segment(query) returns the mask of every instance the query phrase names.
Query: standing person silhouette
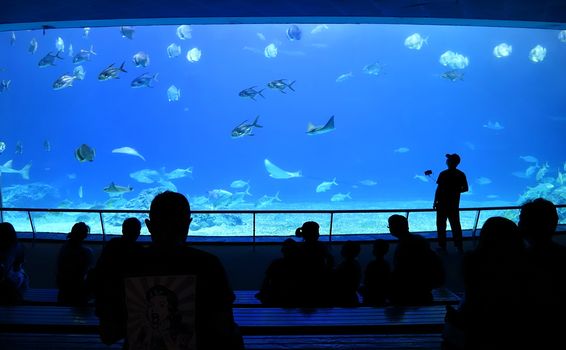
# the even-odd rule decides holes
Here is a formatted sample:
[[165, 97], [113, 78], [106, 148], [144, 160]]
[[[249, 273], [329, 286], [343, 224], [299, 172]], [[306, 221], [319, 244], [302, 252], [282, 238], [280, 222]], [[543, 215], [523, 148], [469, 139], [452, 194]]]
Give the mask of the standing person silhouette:
[[436, 221], [438, 237], [438, 242], [440, 249], [446, 251], [446, 221], [449, 220], [452, 232], [453, 241], [455, 246], [460, 253], [463, 252], [462, 230], [461, 228], [459, 212], [460, 194], [468, 191], [468, 185], [466, 175], [457, 168], [461, 160], [459, 154], [446, 154], [446, 162], [448, 169], [441, 172], [438, 177], [433, 207], [436, 211]]

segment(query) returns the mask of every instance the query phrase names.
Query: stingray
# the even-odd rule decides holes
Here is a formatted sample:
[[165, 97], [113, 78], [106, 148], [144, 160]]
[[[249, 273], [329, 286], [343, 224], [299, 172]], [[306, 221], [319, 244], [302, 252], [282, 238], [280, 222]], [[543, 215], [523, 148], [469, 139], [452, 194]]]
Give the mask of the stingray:
[[274, 164], [272, 163], [267, 159], [266, 160], [265, 158], [264, 163], [266, 169], [269, 173], [270, 177], [277, 179], [286, 179], [298, 177], [302, 177], [301, 171], [292, 172], [286, 171], [280, 168]]

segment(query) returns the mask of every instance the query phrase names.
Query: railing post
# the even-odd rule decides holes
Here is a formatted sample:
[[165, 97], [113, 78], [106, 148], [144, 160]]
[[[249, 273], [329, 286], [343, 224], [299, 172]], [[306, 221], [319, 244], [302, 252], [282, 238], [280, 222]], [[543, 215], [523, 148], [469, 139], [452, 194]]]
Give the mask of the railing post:
[[103, 241], [106, 241], [105, 230], [103, 218], [102, 213], [103, 212], [99, 211], [100, 223], [101, 223], [102, 237]]
[[333, 223], [334, 212], [331, 212], [330, 215], [330, 221], [329, 238], [329, 242], [333, 241], [332, 240]]
[[409, 217], [410, 211], [406, 211], [406, 218], [408, 221]]
[[473, 243], [475, 244], [476, 238], [476, 234], [477, 228], [479, 221], [481, 210], [482, 209], [478, 209], [476, 215], [473, 229], [472, 234]]
[[252, 236], [253, 246], [255, 250], [256, 236], [256, 212], [253, 212], [253, 221]]
[[32, 216], [30, 211], [28, 209], [27, 214], [28, 212], [28, 216], [30, 223], [30, 224], [32, 231], [32, 242], [34, 242], [36, 238], [36, 231]]

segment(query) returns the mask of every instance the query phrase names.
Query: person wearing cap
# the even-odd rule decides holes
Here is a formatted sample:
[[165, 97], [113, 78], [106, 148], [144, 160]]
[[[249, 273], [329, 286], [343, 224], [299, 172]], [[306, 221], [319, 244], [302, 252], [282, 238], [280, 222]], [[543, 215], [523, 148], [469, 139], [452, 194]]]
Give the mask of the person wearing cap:
[[463, 251], [462, 231], [460, 221], [459, 210], [460, 194], [468, 191], [468, 185], [466, 175], [457, 168], [461, 160], [459, 154], [446, 154], [446, 163], [448, 168], [440, 173], [437, 180], [437, 187], [434, 200], [433, 209], [435, 209], [437, 214], [436, 219], [439, 246], [442, 250], [446, 250], [446, 220], [450, 222], [454, 244], [460, 253]]

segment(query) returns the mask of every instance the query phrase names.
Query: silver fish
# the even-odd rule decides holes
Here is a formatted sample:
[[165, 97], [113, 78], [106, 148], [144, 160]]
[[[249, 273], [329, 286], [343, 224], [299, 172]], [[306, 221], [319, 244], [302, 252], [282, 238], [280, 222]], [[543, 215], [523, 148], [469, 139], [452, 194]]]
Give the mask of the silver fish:
[[28, 49], [28, 52], [32, 54], [35, 54], [38, 48], [38, 43], [36, 39], [34, 38], [31, 39]]
[[150, 87], [151, 89], [151, 82], [153, 81], [157, 81], [158, 72], [152, 75], [148, 73], [144, 73], [136, 78], [131, 82], [131, 87], [133, 88]]
[[103, 81], [113, 79], [118, 79], [119, 77], [119, 72], [127, 72], [124, 67], [125, 63], [126, 62], [123, 62], [120, 67], [115, 67], [111, 64], [99, 74], [98, 79], [98, 80]]
[[54, 62], [56, 58], [61, 59], [62, 61], [63, 57], [61, 55], [62, 51], [58, 51], [57, 54], [53, 55], [51, 52], [49, 53], [41, 59], [38, 63], [39, 67], [43, 68], [44, 67], [55, 66]]
[[233, 138], [237, 138], [245, 136], [254, 136], [254, 134], [252, 134], [252, 129], [255, 127], [261, 128], [264, 127], [258, 124], [257, 124], [259, 117], [260, 116], [257, 116], [252, 124], [248, 124], [246, 120], [241, 123], [233, 129], [231, 135]]

